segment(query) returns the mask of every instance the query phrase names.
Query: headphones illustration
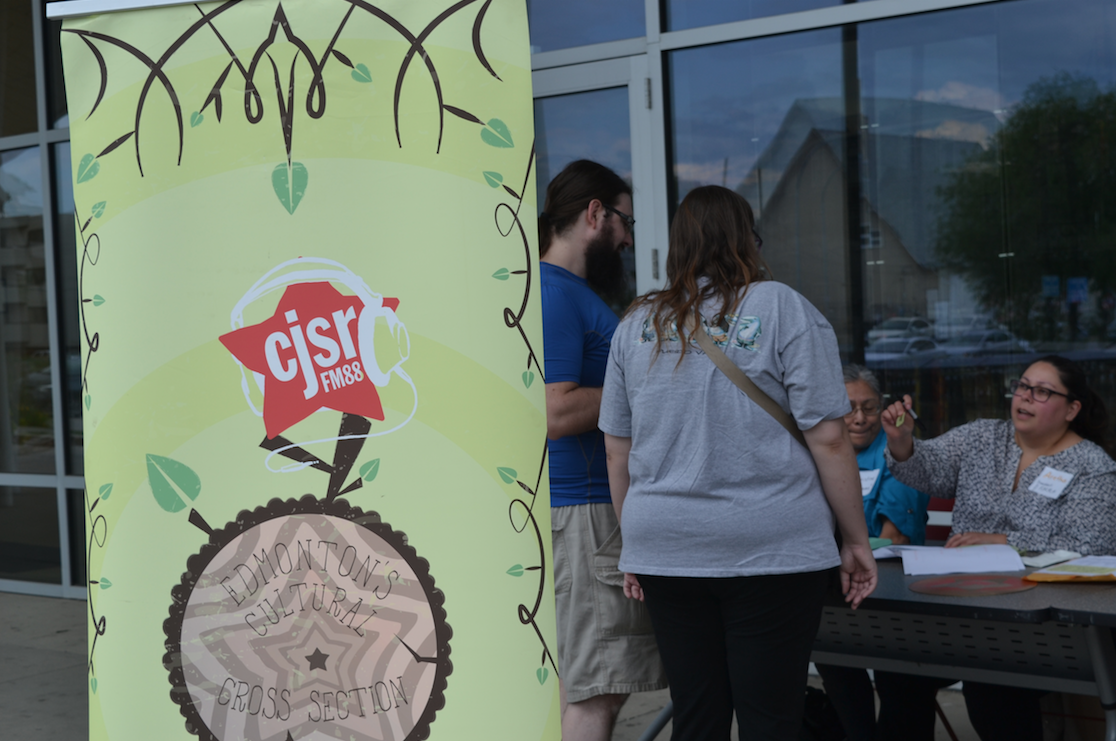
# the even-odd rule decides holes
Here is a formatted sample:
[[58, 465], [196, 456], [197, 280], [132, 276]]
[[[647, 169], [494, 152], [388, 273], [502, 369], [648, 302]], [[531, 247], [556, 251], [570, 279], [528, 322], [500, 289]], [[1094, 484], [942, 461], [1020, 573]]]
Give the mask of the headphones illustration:
[[[325, 282], [343, 285], [357, 297], [363, 306], [357, 319], [357, 334], [361, 364], [368, 377], [377, 388], [387, 387], [393, 376], [397, 376], [410, 387], [414, 401], [412, 408], [404, 420], [392, 428], [362, 435], [340, 436], [300, 442], [271, 451], [264, 464], [271, 472], [284, 473], [305, 469], [312, 463], [294, 462], [275, 469], [270, 464], [274, 457], [292, 448], [351, 439], [366, 439], [391, 434], [409, 423], [417, 411], [418, 397], [414, 382], [401, 366], [410, 357], [410, 338], [405, 326], [392, 309], [384, 305], [383, 296], [372, 291], [362, 279], [341, 263], [323, 258], [300, 257], [283, 263], [271, 269], [254, 284], [237, 303], [231, 313], [231, 324], [233, 331], [245, 327], [243, 315], [249, 305], [269, 294], [293, 284]], [[382, 319], [399, 349], [401, 357], [385, 371], [376, 359], [374, 338], [377, 322]], [[264, 413], [252, 399], [249, 371], [260, 393], [264, 393], [266, 376], [246, 368], [234, 355], [242, 377], [241, 389], [250, 409], [260, 418]]]

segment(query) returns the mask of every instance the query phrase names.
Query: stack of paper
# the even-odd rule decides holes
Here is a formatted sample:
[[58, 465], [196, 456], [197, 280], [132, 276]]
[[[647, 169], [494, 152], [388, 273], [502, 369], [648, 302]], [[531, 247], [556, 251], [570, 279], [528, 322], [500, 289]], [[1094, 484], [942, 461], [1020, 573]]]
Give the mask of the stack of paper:
[[980, 573], [1014, 571], [1023, 571], [1025, 567], [1018, 553], [1009, 545], [978, 545], [956, 548], [930, 547], [901, 547], [900, 553], [903, 559], [904, 573], [911, 576], [959, 573]]
[[1045, 568], [1031, 575], [1036, 576], [1097, 577], [1116, 577], [1116, 556], [1088, 556]]

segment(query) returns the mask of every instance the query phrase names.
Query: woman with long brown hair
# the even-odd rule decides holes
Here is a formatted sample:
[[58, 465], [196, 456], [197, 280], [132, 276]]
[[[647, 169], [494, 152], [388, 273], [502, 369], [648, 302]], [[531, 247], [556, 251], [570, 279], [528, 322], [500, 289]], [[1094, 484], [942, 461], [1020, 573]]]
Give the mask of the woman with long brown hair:
[[[853, 608], [876, 587], [876, 571], [863, 514], [856, 460], [843, 418], [849, 409], [834, 332], [822, 315], [794, 290], [766, 278], [756, 242], [752, 209], [740, 195], [718, 186], [692, 190], [681, 203], [671, 228], [667, 287], [637, 300], [617, 329], [611, 347], [599, 423], [606, 436], [610, 485], [624, 540], [620, 564], [629, 595], [646, 601], [669, 679], [674, 710], [672, 741], [727, 739], [734, 710], [743, 738], [784, 739], [798, 736], [810, 649], [819, 624], [823, 598], [835, 570]], [[702, 333], [791, 418], [804, 437], [804, 444], [739, 389], [698, 346], [698, 333]], [[835, 520], [843, 541], [839, 551], [833, 535]]]

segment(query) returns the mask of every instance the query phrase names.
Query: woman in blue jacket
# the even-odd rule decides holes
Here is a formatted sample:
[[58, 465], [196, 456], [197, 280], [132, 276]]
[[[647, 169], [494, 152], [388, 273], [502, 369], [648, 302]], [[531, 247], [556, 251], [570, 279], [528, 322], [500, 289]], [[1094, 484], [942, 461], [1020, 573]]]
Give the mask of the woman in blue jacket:
[[[888, 438], [882, 429], [880, 415], [884, 407], [883, 396], [878, 380], [869, 369], [856, 364], [844, 367], [844, 379], [852, 410], [844, 419], [855, 450], [861, 477], [864, 511], [870, 536], [890, 539], [895, 544], [924, 545], [929, 496], [898, 481], [890, 472], [884, 458]], [[876, 717], [872, 683], [866, 670], [828, 665], [816, 665], [826, 690], [850, 741], [872, 741], [876, 739], [910, 739], [914, 741], [933, 741], [936, 692], [945, 682], [938, 679], [875, 670], [875, 689], [880, 698], [879, 718]]]

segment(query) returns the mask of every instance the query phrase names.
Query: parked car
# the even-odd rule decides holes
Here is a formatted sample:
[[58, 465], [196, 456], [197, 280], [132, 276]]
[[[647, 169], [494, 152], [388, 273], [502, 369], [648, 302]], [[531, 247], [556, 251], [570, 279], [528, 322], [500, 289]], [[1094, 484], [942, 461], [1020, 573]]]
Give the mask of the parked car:
[[939, 342], [952, 339], [970, 333], [1002, 328], [988, 315], [979, 315], [975, 316], [952, 316], [948, 319], [943, 321], [937, 321], [934, 326], [934, 336]]
[[979, 355], [1035, 352], [1032, 347], [1026, 340], [1021, 340], [1008, 331], [1001, 329], [990, 330], [966, 333], [941, 345], [941, 349], [948, 355]]
[[867, 333], [867, 341], [871, 343], [887, 338], [912, 337], [931, 337], [933, 333], [933, 324], [928, 320], [921, 317], [896, 317], [886, 320], [877, 325]]
[[891, 338], [881, 340], [866, 348], [865, 357], [866, 362], [873, 363], [926, 354], [939, 354], [939, 345], [931, 339], [919, 337], [914, 338]]

